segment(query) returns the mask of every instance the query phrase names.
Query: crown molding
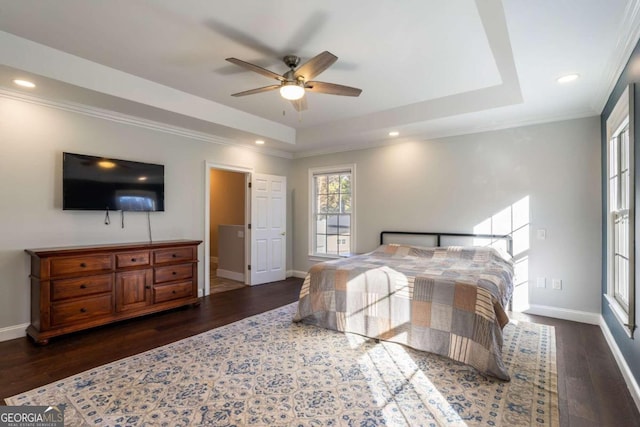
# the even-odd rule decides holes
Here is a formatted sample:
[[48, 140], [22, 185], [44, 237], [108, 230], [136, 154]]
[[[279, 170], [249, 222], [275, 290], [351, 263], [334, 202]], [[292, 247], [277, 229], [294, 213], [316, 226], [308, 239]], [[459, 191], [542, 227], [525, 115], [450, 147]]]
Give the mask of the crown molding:
[[604, 108], [608, 99], [614, 88], [640, 38], [640, 0], [630, 0], [623, 13], [623, 20], [618, 27], [619, 31], [615, 47], [603, 72], [601, 80], [608, 84], [602, 87], [594, 99], [591, 105], [594, 110], [601, 112]]
[[0, 97], [29, 103], [110, 121], [118, 123], [183, 137], [197, 141], [239, 148], [267, 155], [288, 159], [292, 159], [293, 155], [288, 152], [262, 147], [257, 147], [241, 144], [229, 139], [214, 135], [195, 131], [184, 128], [120, 113], [109, 110], [92, 107], [82, 104], [65, 101], [54, 100], [0, 87]]

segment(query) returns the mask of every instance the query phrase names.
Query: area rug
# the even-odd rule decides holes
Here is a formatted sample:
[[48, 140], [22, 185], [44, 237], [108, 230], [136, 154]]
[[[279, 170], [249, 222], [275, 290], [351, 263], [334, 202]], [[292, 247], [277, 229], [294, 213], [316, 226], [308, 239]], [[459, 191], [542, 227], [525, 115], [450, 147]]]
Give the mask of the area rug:
[[512, 322], [505, 327], [504, 359], [511, 374], [511, 382], [505, 382], [480, 375], [473, 369], [443, 357], [412, 350], [397, 344], [379, 342], [356, 335], [345, 334], [292, 322], [297, 302], [287, 306], [88, 371], [7, 399], [7, 405], [64, 405], [65, 426], [161, 426], [381, 426], [558, 426], [558, 412], [554, 327], [523, 322]]

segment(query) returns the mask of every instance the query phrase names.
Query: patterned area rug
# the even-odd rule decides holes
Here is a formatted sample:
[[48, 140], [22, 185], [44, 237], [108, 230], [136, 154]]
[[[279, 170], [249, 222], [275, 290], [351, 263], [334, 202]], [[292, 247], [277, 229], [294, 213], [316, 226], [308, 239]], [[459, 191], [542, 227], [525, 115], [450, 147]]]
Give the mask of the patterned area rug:
[[522, 321], [505, 326], [504, 358], [512, 377], [510, 383], [484, 377], [472, 369], [443, 357], [412, 350], [401, 345], [381, 342], [291, 322], [296, 307], [296, 303], [82, 373], [7, 399], [8, 405], [65, 405], [65, 426], [91, 425], [244, 426], [505, 426], [558, 426], [558, 404], [554, 328]]

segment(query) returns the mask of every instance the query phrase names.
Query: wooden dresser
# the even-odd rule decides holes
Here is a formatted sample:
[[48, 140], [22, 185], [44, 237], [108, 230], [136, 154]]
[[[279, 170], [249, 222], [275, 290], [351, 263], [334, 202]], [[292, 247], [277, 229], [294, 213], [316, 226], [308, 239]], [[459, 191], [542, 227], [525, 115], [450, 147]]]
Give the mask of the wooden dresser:
[[26, 332], [39, 344], [47, 344], [49, 338], [117, 321], [186, 305], [198, 303], [197, 250], [201, 241], [191, 240], [176, 240], [150, 243], [139, 243], [25, 250], [31, 257], [31, 323]]

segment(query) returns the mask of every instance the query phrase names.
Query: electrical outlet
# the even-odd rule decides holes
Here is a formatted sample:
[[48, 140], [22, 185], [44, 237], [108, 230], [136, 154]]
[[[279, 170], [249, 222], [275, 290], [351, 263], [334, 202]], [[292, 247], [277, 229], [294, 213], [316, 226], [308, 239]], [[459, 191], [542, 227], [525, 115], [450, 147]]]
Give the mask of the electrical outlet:
[[552, 279], [552, 288], [555, 290], [561, 290], [562, 288], [562, 280], [560, 279]]
[[546, 278], [542, 277], [538, 277], [536, 281], [536, 287], [539, 288], [546, 288]]
[[546, 229], [537, 229], [537, 239], [542, 240], [546, 240], [547, 234]]

